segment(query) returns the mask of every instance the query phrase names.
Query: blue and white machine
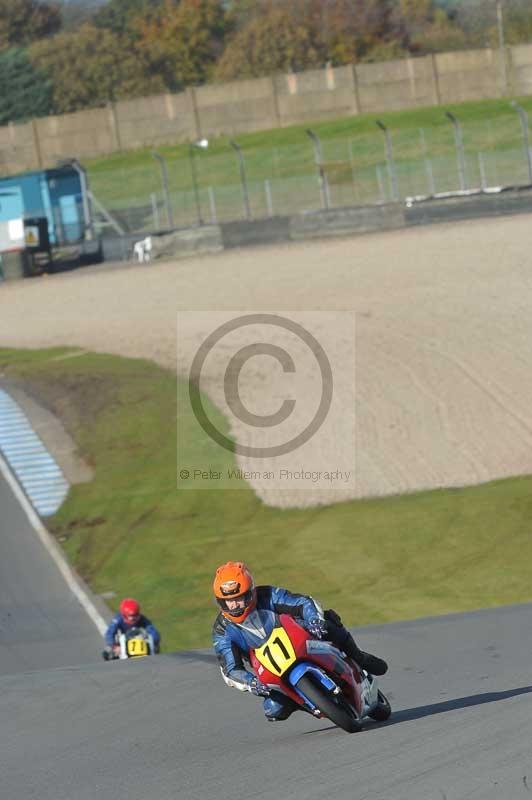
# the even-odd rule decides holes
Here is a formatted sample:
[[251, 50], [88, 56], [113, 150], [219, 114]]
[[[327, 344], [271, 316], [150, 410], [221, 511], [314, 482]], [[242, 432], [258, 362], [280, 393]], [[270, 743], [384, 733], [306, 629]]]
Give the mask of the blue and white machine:
[[43, 218], [47, 218], [49, 242], [53, 246], [59, 246], [75, 244], [83, 241], [86, 237], [87, 230], [91, 226], [83, 184], [83, 170], [69, 165], [65, 165], [52, 169], [15, 175], [0, 179], [0, 223], [7, 223], [12, 220]]

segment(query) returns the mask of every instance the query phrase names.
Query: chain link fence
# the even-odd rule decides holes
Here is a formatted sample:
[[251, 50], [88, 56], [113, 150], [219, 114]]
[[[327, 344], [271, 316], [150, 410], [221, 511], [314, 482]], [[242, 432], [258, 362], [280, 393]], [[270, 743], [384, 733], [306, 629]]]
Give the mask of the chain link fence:
[[187, 157], [168, 159], [155, 152], [124, 169], [108, 168], [101, 164], [89, 172], [91, 190], [107, 214], [104, 223], [124, 232], [159, 231], [243, 219], [258, 219], [332, 207], [376, 205], [403, 201], [407, 198], [438, 196], [456, 192], [484, 191], [500, 187], [528, 185], [532, 183], [532, 166], [527, 116], [516, 104], [515, 112], [489, 119], [480, 117], [463, 123], [448, 111], [441, 124], [430, 127], [392, 130], [377, 122], [374, 132], [350, 137], [320, 138], [312, 131], [302, 134], [300, 143], [275, 147], [241, 146], [235, 142], [224, 151], [191, 145]]

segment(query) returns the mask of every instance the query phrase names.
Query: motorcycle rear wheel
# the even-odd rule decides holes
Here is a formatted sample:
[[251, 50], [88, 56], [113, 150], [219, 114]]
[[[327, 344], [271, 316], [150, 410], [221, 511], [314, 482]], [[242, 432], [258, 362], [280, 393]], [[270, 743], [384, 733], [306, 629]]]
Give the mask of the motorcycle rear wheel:
[[378, 704], [374, 710], [368, 714], [374, 720], [379, 722], [383, 722], [387, 720], [390, 716], [392, 710], [389, 702], [385, 695], [379, 690], [378, 693]]
[[348, 733], [359, 732], [362, 728], [361, 724], [342, 696], [332, 694], [323, 687], [314, 682], [307, 674], [298, 681], [297, 686], [304, 695], [329, 719], [336, 725]]

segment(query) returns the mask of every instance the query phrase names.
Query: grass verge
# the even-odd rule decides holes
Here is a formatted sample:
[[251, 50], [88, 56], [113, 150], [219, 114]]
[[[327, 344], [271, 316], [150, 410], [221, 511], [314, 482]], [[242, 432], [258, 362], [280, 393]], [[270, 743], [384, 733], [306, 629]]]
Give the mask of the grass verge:
[[[299, 125], [238, 135], [237, 140], [244, 152], [248, 182], [296, 178], [315, 174], [314, 152], [306, 131], [310, 126], [321, 138], [324, 144], [323, 161], [351, 163], [357, 174], [384, 162], [383, 135], [376, 125], [376, 119], [382, 120], [391, 133], [394, 145], [394, 157], [398, 163], [419, 160], [423, 170], [426, 158], [456, 158], [453, 128], [443, 112], [450, 111], [459, 119], [462, 126], [465, 152], [476, 160], [478, 152], [503, 152], [508, 149], [523, 149], [519, 117], [505, 98], [379, 113], [368, 113], [329, 120], [318, 120]], [[149, 202], [149, 193], [160, 191], [159, 167], [151, 155], [152, 148], [143, 148], [85, 162], [95, 194], [112, 207], [119, 205], [135, 205], [135, 201]], [[231, 136], [219, 136], [211, 139], [207, 150], [198, 155], [197, 166], [200, 185], [223, 189], [239, 182], [238, 163], [229, 144]], [[158, 146], [156, 150], [168, 160], [170, 193], [191, 190], [190, 156], [188, 143]], [[518, 100], [527, 111], [532, 111], [532, 97], [523, 97]], [[127, 193], [120, 177], [127, 178]]]
[[[324, 605], [336, 608], [349, 625], [382, 622], [532, 600], [529, 563], [532, 557], [532, 477], [521, 477], [463, 489], [443, 490], [301, 510], [282, 510], [264, 506], [245, 482], [240, 490], [178, 489], [176, 471], [176, 397], [187, 387], [172, 374], [146, 361], [91, 354], [61, 348], [41, 351], [0, 350], [0, 373], [16, 379], [60, 418], [95, 471], [93, 483], [74, 486], [61, 510], [46, 523], [63, 546], [72, 563], [97, 593], [116, 592], [115, 607], [121, 596], [134, 594], [161, 628], [166, 649], [208, 646], [215, 609], [211, 599], [211, 582], [215, 566], [229, 558], [249, 561], [259, 582], [271, 582], [315, 595]], [[192, 418], [185, 421], [184, 456], [223, 470], [234, 466], [233, 456], [210, 441]]]

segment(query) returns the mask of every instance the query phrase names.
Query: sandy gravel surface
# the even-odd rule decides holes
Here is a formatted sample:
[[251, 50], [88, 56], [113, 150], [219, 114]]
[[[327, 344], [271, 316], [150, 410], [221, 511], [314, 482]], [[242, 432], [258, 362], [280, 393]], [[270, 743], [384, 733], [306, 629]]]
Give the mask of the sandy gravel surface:
[[[473, 484], [494, 478], [532, 472], [532, 227], [530, 215], [473, 221], [347, 239], [235, 251], [178, 262], [115, 269], [97, 268], [0, 286], [0, 345], [29, 347], [68, 344], [103, 352], [146, 357], [184, 374], [204, 337], [220, 323], [220, 314], [181, 317], [179, 359], [176, 344], [176, 313], [193, 310], [261, 312], [355, 311], [355, 346], [346, 331], [346, 314], [310, 319], [310, 329], [323, 344], [336, 371], [333, 404], [322, 430], [301, 449], [269, 462], [269, 468], [357, 471], [347, 482], [282, 483], [255, 478], [250, 481], [263, 501], [276, 505], [310, 505], [355, 497], [395, 493], [433, 487]], [[315, 388], [316, 364], [304, 357], [287, 393], [287, 377], [276, 359], [263, 354], [250, 360], [239, 375], [243, 405], [257, 414], [274, 413], [285, 397], [297, 396], [299, 413], [284, 422], [282, 428], [267, 428], [251, 436], [248, 427], [230, 415], [232, 430], [240, 443], [275, 443], [313, 417], [319, 398]], [[224, 372], [235, 345], [245, 346], [268, 327], [235, 334], [235, 341], [207, 359], [201, 385], [221, 408], [228, 411], [223, 389]], [[299, 346], [277, 331], [276, 345], [287, 346], [297, 362]], [[239, 456], [242, 467], [256, 470], [258, 460]]]

